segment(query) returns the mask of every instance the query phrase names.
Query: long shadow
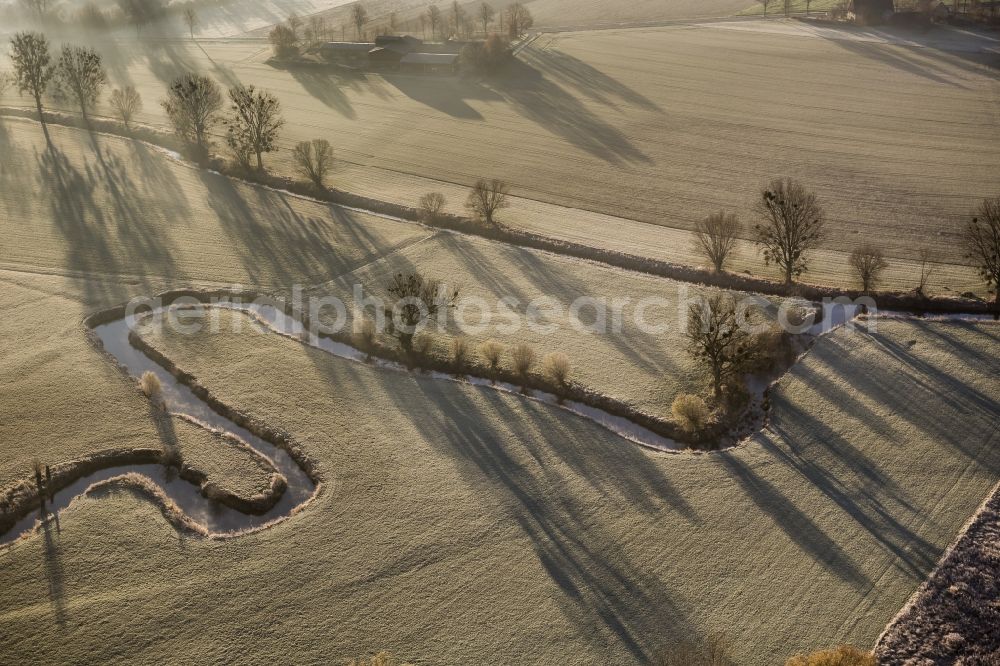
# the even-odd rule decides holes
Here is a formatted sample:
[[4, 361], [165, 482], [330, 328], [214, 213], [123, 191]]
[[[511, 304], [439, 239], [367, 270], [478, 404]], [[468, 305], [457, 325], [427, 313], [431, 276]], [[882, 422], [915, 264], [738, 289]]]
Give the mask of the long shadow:
[[308, 281], [315, 283], [346, 273], [391, 250], [393, 245], [371, 229], [352, 211], [332, 205], [324, 207], [329, 216], [309, 216], [292, 206], [288, 195], [263, 188], [241, 187], [227, 177], [200, 170], [198, 175], [208, 193], [207, 201], [219, 220], [246, 272], [252, 281], [258, 284], [282, 285], [288, 287]]
[[534, 67], [527, 61], [519, 59], [512, 63], [506, 76], [494, 82], [493, 89], [500, 95], [521, 115], [586, 152], [612, 164], [624, 165], [637, 163], [648, 164], [652, 161], [618, 129], [607, 123], [588, 109], [579, 99]]
[[[697, 635], [674, 598], [655, 574], [629, 557], [618, 544], [616, 536], [595, 517], [593, 503], [574, 495], [565, 477], [578, 476], [589, 482], [604, 502], [613, 502], [623, 511], [657, 515], [663, 511], [676, 512], [681, 519], [696, 524], [699, 517], [648, 455], [633, 445], [608, 434], [594, 434], [595, 442], [580, 437], [588, 429], [576, 427], [575, 418], [552, 408], [490, 391], [419, 377], [371, 369], [315, 352], [308, 352], [332, 394], [345, 392], [355, 382], [359, 390], [387, 396], [399, 407], [379, 416], [378, 428], [416, 429], [423, 439], [460, 463], [459, 469], [469, 484], [481, 489], [486, 502], [509, 514], [532, 544], [539, 563], [561, 593], [557, 601], [565, 614], [595, 646], [605, 647], [609, 640], [622, 643], [637, 661], [649, 661], [660, 646], [659, 642], [664, 626], [681, 634]], [[559, 465], [546, 464], [553, 456], [572, 470], [570, 475]], [[600, 445], [614, 448], [594, 451]], [[353, 429], [366, 426], [354, 422]]]
[[288, 67], [284, 70], [289, 72], [296, 82], [300, 84], [306, 92], [328, 107], [336, 111], [346, 118], [354, 120], [357, 115], [349, 98], [343, 91], [342, 87], [346, 81], [345, 77], [339, 76], [331, 72], [316, 68], [296, 67]]
[[483, 116], [465, 101], [471, 99], [488, 102], [500, 102], [503, 98], [494, 91], [476, 82], [450, 78], [441, 79], [430, 76], [412, 76], [392, 74], [384, 74], [382, 78], [410, 99], [460, 120], [483, 120]]
[[[429, 409], [415, 410], [398, 386], [398, 378], [386, 378], [385, 390], [428, 441], [438, 443], [464, 463], [471, 483], [481, 486], [484, 481], [501, 494], [497, 499], [509, 508], [521, 529], [531, 540], [540, 563], [562, 593], [561, 606], [573, 621], [581, 625], [592, 641], [601, 645], [609, 634], [624, 645], [637, 660], [649, 660], [659, 646], [653, 643], [664, 625], [682, 633], [693, 630], [671, 595], [654, 575], [636, 563], [617, 545], [615, 537], [593, 518], [592, 506], [580, 504], [566, 491], [560, 474], [520, 462], [508, 447], [513, 446], [483, 425], [490, 422], [531, 423], [532, 415], [551, 408], [526, 405], [528, 416], [513, 413], [503, 397], [487, 389], [476, 389], [501, 419], [483, 413], [464, 391], [435, 380], [415, 381]], [[697, 519], [692, 509], [667, 479], [643, 453], [623, 440], [616, 450], [622, 472], [584, 460], [588, 453], [573, 432], [560, 428], [553, 433], [554, 419], [548, 418], [531, 433], [515, 428], [516, 444], [538, 461], [549, 451], [579, 473], [604, 478], [605, 490], [616, 483], [628, 502], [639, 500], [632, 510], [655, 511], [649, 494], [691, 522]]]
[[[940, 553], [939, 549], [898, 520], [885, 503], [890, 502], [912, 513], [917, 511], [896, 484], [889, 481], [856, 447], [848, 446], [849, 454], [844, 452], [846, 441], [832, 434], [828, 427], [779, 397], [775, 402], [775, 412], [782, 415], [781, 420], [773, 420], [769, 427], [780, 439], [780, 444], [767, 437], [758, 437], [753, 441], [759, 442], [779, 460], [796, 470], [870, 533], [872, 537], [902, 562], [910, 576], [919, 580], [933, 567]], [[817, 456], [816, 452], [832, 453], [843, 465], [835, 466]], [[851, 468], [851, 460], [863, 459], [858, 469]], [[885, 479], [883, 484], [876, 479]]]
[[[898, 365], [898, 369], [877, 373], [869, 373], [854, 382], [854, 388], [876, 400], [897, 393], [900, 385], [910, 385], [916, 393], [909, 393], [906, 400], [898, 400], [893, 403], [894, 411], [911, 424], [950, 446], [991, 471], [1000, 473], [1000, 451], [984, 450], [981, 445], [976, 446], [972, 435], [1000, 420], [1000, 401], [994, 396], [985, 394], [961, 378], [920, 358], [917, 350], [912, 350], [879, 331], [866, 334], [892, 362]], [[918, 327], [934, 325], [928, 322], [910, 324]], [[987, 367], [986, 372], [996, 375], [1000, 370]], [[927, 404], [939, 405], [936, 410], [927, 410]]]
[[[553, 261], [533, 252], [521, 251], [510, 255], [521, 274], [530, 278], [540, 294], [550, 294], [571, 295], [573, 299], [583, 296], [601, 298], [603, 294], [593, 293], [594, 285], [585, 281], [573, 274], [571, 265]], [[651, 354], [648, 350], [660, 349], [664, 343], [662, 338], [630, 326], [619, 333], [612, 331], [602, 337], [608, 340], [619, 353], [633, 362], [659, 374], [678, 374], [680, 370], [667, 356]]]
[[65, 627], [68, 619], [65, 600], [65, 577], [63, 571], [58, 534], [53, 534], [53, 522], [57, 524], [58, 518], [54, 518], [50, 520], [42, 520], [44, 559], [44, 567], [48, 588], [49, 597], [56, 623], [61, 628]]
[[[922, 77], [937, 83], [967, 91], [968, 87], [956, 81], [953, 75], [943, 68], [929, 62], [924, 58], [917, 58], [908, 52], [911, 47], [847, 39], [828, 39], [841, 48], [866, 58], [880, 62], [903, 72]], [[919, 48], [922, 55], [932, 53], [941, 56], [944, 52], [926, 48]], [[949, 60], [950, 64], [956, 65], [955, 59], [953, 55]], [[977, 74], [982, 75], [983, 71], [971, 70]]]
[[741, 485], [748, 496], [796, 545], [843, 580], [859, 590], [869, 589], [874, 583], [841, 547], [775, 486], [761, 476], [737, 455], [720, 455], [721, 462]]
[[538, 70], [560, 83], [574, 87], [579, 92], [604, 105], [617, 108], [617, 102], [613, 97], [625, 103], [648, 111], [663, 112], [659, 106], [638, 92], [587, 63], [557, 49], [542, 51], [532, 48], [527, 48], [520, 57]]
[[[174, 276], [178, 274], [165, 224], [170, 212], [145, 206], [131, 168], [114, 151], [102, 150], [94, 136], [94, 161], [84, 158], [80, 167], [56, 146], [50, 142], [35, 158], [41, 191], [46, 193], [51, 211], [52, 227], [63, 236], [66, 255], [65, 267], [72, 271], [93, 275], [108, 274], [130, 274], [140, 276], [141, 285], [148, 287], [151, 275]], [[105, 295], [101, 281], [86, 280], [88, 295], [94, 297]]]

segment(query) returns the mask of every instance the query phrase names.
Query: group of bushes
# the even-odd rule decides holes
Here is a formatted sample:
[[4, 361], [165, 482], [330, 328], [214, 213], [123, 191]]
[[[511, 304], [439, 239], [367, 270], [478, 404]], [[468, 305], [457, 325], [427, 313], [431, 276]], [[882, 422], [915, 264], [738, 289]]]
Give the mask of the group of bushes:
[[572, 397], [571, 363], [567, 355], [557, 352], [544, 355], [541, 359], [530, 345], [520, 344], [509, 346], [491, 339], [476, 346], [463, 335], [453, 336], [447, 344], [431, 333], [425, 331], [414, 334], [411, 345], [389, 345], [380, 340], [375, 324], [370, 318], [356, 318], [350, 341], [354, 346], [369, 355], [397, 361], [411, 367], [447, 372], [461, 377], [468, 375], [483, 377], [494, 383], [505, 382], [520, 386], [523, 392], [533, 389], [543, 390], [563, 399]]

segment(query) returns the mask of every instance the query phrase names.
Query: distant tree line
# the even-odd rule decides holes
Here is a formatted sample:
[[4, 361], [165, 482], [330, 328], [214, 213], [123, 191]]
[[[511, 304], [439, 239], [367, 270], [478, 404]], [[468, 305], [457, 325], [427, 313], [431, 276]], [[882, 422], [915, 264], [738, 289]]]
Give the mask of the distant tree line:
[[[736, 215], [725, 211], [717, 212], [697, 222], [694, 231], [694, 249], [717, 273], [725, 270], [743, 237], [747, 235], [759, 246], [765, 265], [775, 265], [780, 271], [785, 283], [790, 285], [808, 270], [809, 253], [817, 248], [825, 233], [825, 213], [816, 196], [795, 179], [775, 179], [760, 192], [755, 207], [757, 221], [747, 233]], [[1000, 197], [980, 202], [971, 220], [963, 228], [962, 239], [968, 259], [995, 294], [995, 302], [1000, 309]], [[848, 268], [863, 292], [868, 295], [875, 291], [890, 264], [882, 250], [867, 241], [848, 254]], [[919, 250], [919, 274], [914, 291], [925, 297], [933, 268], [933, 257], [929, 248]]]

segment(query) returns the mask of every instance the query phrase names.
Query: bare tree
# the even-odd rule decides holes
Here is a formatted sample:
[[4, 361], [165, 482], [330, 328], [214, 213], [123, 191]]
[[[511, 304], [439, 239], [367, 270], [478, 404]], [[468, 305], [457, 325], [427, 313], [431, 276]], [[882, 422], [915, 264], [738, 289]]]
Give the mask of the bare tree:
[[43, 21], [47, 16], [50, 4], [49, 0], [21, 0], [21, 2], [30, 12], [34, 13], [36, 17], [39, 21]]
[[0, 100], [5, 95], [8, 88], [14, 83], [14, 79], [13, 75], [5, 71], [0, 73]]
[[426, 12], [422, 12], [419, 16], [419, 20], [420, 24], [422, 38], [426, 40], [426, 29], [428, 21], [428, 17]]
[[79, 107], [85, 121], [89, 120], [88, 111], [95, 107], [99, 99], [102, 88], [107, 82], [107, 75], [100, 55], [92, 49], [84, 47], [63, 46], [55, 68], [54, 89], [57, 99], [67, 100], [72, 99]]
[[852, 251], [849, 260], [852, 271], [861, 284], [864, 293], [869, 294], [873, 291], [881, 276], [889, 265], [881, 250], [866, 244]]
[[919, 283], [915, 290], [917, 294], [924, 296], [928, 296], [928, 287], [930, 278], [934, 271], [934, 258], [932, 252], [927, 248], [922, 248], [919, 253], [920, 269]]
[[110, 96], [110, 104], [115, 111], [122, 120], [127, 130], [130, 129], [130, 123], [133, 117], [142, 111], [142, 101], [138, 92], [132, 86], [128, 86], [122, 89], [114, 89]]
[[806, 8], [806, 14], [809, 15], [811, 10], [811, 2], [814, 0], [805, 0]]
[[507, 8], [507, 20], [510, 38], [514, 40], [518, 39], [530, 29], [534, 24], [533, 16], [526, 6], [519, 2], [515, 2]]
[[484, 39], [488, 34], [489, 24], [493, 21], [497, 11], [487, 2], [483, 2], [480, 7], [479, 12], [479, 17], [482, 22]]
[[807, 270], [806, 252], [816, 247], [822, 237], [825, 215], [814, 195], [793, 179], [775, 179], [762, 193], [757, 205], [757, 212], [763, 222], [755, 225], [756, 241], [761, 245], [766, 265], [773, 263], [783, 271], [786, 284], [791, 284], [793, 279]]
[[496, 224], [495, 216], [498, 210], [509, 207], [508, 197], [510, 190], [508, 184], [498, 179], [486, 180], [481, 178], [474, 186], [467, 199], [466, 206], [476, 217], [490, 225]]
[[431, 192], [422, 196], [419, 201], [419, 205], [422, 219], [428, 222], [433, 222], [440, 216], [445, 206], [446, 202], [445, 196], [439, 192]]
[[333, 162], [333, 151], [329, 142], [324, 139], [316, 139], [298, 143], [293, 150], [293, 158], [296, 170], [300, 175], [310, 181], [319, 190], [325, 189], [325, 180], [332, 168]]
[[359, 1], [351, 8], [351, 15], [354, 26], [355, 26], [358, 40], [361, 41], [363, 37], [363, 29], [365, 25], [369, 20], [367, 10]]
[[293, 12], [287, 17], [286, 21], [287, 27], [296, 35], [296, 39], [299, 38], [302, 26], [302, 21], [296, 12]]
[[972, 260], [980, 275], [995, 294], [995, 304], [1000, 311], [1000, 197], [986, 199], [979, 205], [975, 216], [966, 226], [964, 236], [968, 259]]
[[324, 17], [318, 16], [313, 16], [309, 18], [307, 26], [307, 33], [312, 33], [306, 37], [311, 46], [316, 47], [320, 45], [324, 42], [328, 41], [330, 30], [328, 22]]
[[39, 118], [47, 135], [43, 113], [42, 98], [46, 92], [56, 70], [52, 67], [48, 41], [41, 33], [22, 32], [14, 35], [12, 39], [10, 56], [13, 64], [16, 83], [20, 94], [30, 94], [34, 99]]
[[690, 306], [686, 331], [690, 352], [694, 358], [705, 363], [711, 375], [715, 397], [721, 396], [724, 383], [740, 375], [755, 357], [757, 347], [750, 330], [740, 321], [733, 296], [720, 292], [713, 292]]
[[296, 57], [300, 52], [299, 39], [296, 31], [286, 25], [280, 24], [274, 27], [268, 34], [268, 38], [273, 50], [275, 56], [280, 59], [287, 59]]
[[730, 256], [736, 247], [742, 227], [736, 215], [719, 211], [696, 223], [695, 231], [695, 247], [712, 265], [717, 272], [722, 272]]
[[763, 15], [766, 16], [768, 11], [768, 8], [772, 0], [757, 0], [758, 3], [762, 5], [763, 9]]
[[453, 0], [451, 14], [451, 22], [453, 29], [453, 34], [457, 36], [461, 33], [464, 22], [465, 13], [457, 0]]
[[440, 9], [435, 5], [431, 5], [427, 11], [427, 17], [432, 29], [432, 39], [437, 39], [437, 29], [441, 22], [442, 18]]
[[190, 38], [194, 41], [194, 31], [198, 26], [198, 17], [194, 8], [190, 5], [184, 9], [182, 16], [185, 25], [188, 26]]
[[217, 116], [223, 105], [222, 93], [218, 85], [208, 76], [186, 73], [175, 79], [168, 88], [168, 96], [161, 103], [177, 134], [195, 145], [203, 152], [207, 152], [209, 132], [217, 120]]
[[783, 0], [783, 6], [784, 14], [787, 18], [791, 15], [792, 11], [792, 4], [793, 4], [792, 0]]
[[396, 300], [392, 306], [392, 322], [391, 333], [395, 335], [404, 349], [408, 351], [412, 348], [413, 338], [417, 331], [425, 325], [427, 321], [437, 318], [440, 313], [456, 306], [459, 298], [459, 290], [448, 288], [438, 280], [425, 278], [418, 272], [406, 275], [402, 273], [396, 274], [387, 286], [387, 293]]
[[239, 84], [229, 89], [232, 115], [226, 122], [228, 127], [227, 142], [238, 156], [241, 152], [255, 155], [257, 171], [263, 170], [262, 153], [276, 151], [276, 143], [279, 131], [285, 122], [280, 113], [280, 103], [276, 97], [251, 85], [247, 86]]
[[122, 12], [127, 19], [135, 27], [137, 35], [141, 34], [142, 28], [156, 20], [162, 16], [164, 11], [164, 4], [162, 0], [117, 0]]

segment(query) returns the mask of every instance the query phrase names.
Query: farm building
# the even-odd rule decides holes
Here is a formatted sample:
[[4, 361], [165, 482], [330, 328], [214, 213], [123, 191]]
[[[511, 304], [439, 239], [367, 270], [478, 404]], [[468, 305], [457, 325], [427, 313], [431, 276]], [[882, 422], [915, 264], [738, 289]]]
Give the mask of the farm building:
[[359, 67], [367, 67], [369, 63], [369, 52], [375, 47], [375, 43], [339, 42], [331, 42], [323, 45], [320, 51], [323, 58], [327, 61], [342, 64]]
[[369, 53], [369, 64], [376, 69], [385, 69], [392, 70], [399, 69], [403, 58], [409, 54], [420, 51], [424, 41], [408, 35], [400, 36], [384, 35], [376, 37], [375, 46]]
[[401, 70], [408, 73], [456, 74], [458, 70], [459, 54], [419, 53], [409, 53], [401, 59]]
[[376, 37], [375, 42], [330, 42], [323, 45], [321, 52], [324, 59], [329, 62], [355, 67], [390, 71], [401, 70], [413, 73], [432, 73], [453, 74], [457, 72], [460, 58], [459, 53], [460, 47], [466, 43], [448, 42], [441, 44], [426, 44], [420, 39], [407, 35], [400, 36], [385, 35]]
[[870, 25], [879, 24], [889, 20], [895, 11], [894, 0], [852, 0], [849, 11], [848, 16], [861, 25]]

